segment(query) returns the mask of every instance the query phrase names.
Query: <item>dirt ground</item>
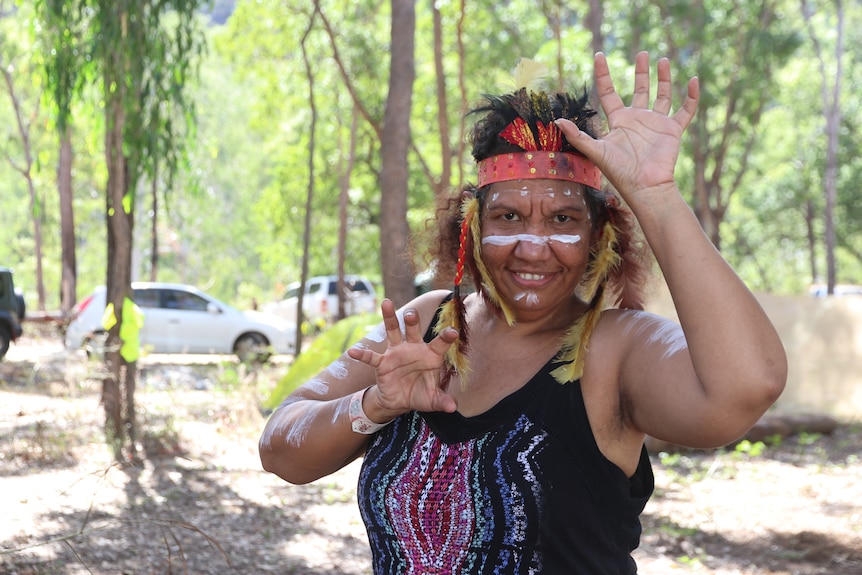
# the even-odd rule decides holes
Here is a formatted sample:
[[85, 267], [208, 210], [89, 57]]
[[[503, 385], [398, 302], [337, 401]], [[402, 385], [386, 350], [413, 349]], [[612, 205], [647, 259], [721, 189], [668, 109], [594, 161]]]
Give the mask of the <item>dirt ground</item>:
[[[370, 555], [355, 500], [357, 463], [326, 479], [304, 486], [291, 486], [262, 471], [256, 453], [257, 438], [264, 420], [256, 405], [288, 367], [284, 361], [254, 372], [244, 371], [232, 358], [216, 356], [150, 356], [140, 362], [138, 405], [144, 463], [134, 468], [114, 465], [102, 440], [98, 368], [81, 353], [67, 353], [51, 332], [32, 333], [16, 343], [0, 367], [0, 574], [59, 575], [227, 574], [290, 573], [308, 575], [370, 574]], [[831, 434], [802, 433], [776, 442], [742, 444], [733, 449], [653, 455], [657, 489], [643, 516], [644, 534], [636, 554], [641, 574], [710, 573], [721, 575], [862, 575], [862, 424], [846, 422]]]

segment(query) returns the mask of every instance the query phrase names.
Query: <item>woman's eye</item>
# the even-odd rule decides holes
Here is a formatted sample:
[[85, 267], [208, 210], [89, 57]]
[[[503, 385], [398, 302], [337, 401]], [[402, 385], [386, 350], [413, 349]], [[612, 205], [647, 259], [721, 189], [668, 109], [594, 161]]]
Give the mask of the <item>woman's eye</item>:
[[517, 220], [517, 215], [514, 213], [507, 213], [502, 216], [504, 220], [509, 221], [513, 221]]
[[563, 214], [559, 214], [555, 216], [555, 222], [558, 223], [567, 223], [571, 221], [573, 219], [568, 216]]

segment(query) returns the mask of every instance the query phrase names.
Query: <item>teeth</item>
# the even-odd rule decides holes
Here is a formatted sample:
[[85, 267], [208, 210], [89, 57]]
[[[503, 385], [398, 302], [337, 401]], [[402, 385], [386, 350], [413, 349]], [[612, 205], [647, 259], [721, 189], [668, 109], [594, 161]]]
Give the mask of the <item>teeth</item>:
[[519, 273], [518, 276], [523, 279], [527, 281], [536, 281], [544, 279], [545, 275], [543, 274], [523, 273]]

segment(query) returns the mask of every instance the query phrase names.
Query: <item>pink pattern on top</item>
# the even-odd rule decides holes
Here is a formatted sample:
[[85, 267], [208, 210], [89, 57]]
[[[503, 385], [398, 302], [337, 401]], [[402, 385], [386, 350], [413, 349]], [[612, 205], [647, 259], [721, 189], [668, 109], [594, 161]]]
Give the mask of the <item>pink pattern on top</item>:
[[423, 420], [417, 444], [422, 448], [414, 450], [404, 470], [390, 485], [385, 496], [392, 526], [399, 535], [398, 540], [409, 563], [407, 574], [430, 574], [447, 575], [458, 573], [470, 544], [475, 526], [475, 509], [469, 482], [469, 472], [473, 459], [473, 441], [446, 445], [433, 436]]

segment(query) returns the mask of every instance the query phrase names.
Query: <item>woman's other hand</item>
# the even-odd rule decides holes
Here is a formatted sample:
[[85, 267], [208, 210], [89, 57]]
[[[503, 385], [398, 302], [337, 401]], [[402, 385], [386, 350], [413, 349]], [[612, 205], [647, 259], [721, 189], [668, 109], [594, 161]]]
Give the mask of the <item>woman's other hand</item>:
[[424, 342], [418, 311], [412, 307], [402, 311], [404, 327], [403, 333], [392, 302], [386, 298], [381, 304], [387, 347], [382, 354], [367, 348], [359, 347], [350, 348], [347, 353], [352, 358], [368, 365], [376, 370], [377, 384], [366, 393], [363, 406], [367, 416], [374, 421], [384, 422], [412, 410], [454, 412], [457, 406], [455, 400], [441, 385], [441, 375], [446, 351], [457, 338], [457, 331], [451, 328], [446, 329], [428, 343]]

